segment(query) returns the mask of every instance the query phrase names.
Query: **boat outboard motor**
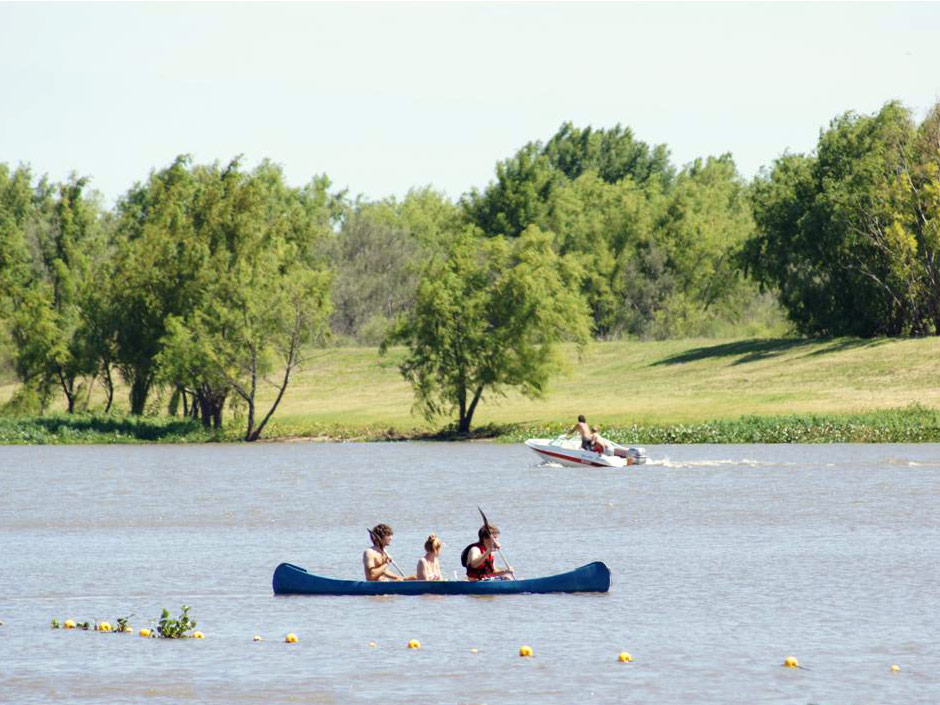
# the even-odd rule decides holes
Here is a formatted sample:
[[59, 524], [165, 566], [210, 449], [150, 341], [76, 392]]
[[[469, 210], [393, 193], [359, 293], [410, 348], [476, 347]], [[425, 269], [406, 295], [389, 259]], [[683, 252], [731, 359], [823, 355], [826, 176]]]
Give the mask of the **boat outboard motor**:
[[645, 464], [647, 460], [647, 454], [644, 448], [640, 447], [630, 447], [626, 448], [622, 447], [616, 447], [614, 450], [614, 455], [627, 459], [629, 464]]

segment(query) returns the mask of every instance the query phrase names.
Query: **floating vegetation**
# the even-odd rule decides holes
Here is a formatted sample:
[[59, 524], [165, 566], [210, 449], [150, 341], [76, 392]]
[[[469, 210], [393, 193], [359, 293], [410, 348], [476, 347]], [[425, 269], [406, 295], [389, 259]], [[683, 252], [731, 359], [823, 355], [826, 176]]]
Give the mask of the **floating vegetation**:
[[[688, 424], [610, 426], [604, 427], [604, 436], [617, 443], [628, 444], [663, 444], [709, 443], [724, 444], [751, 443], [919, 443], [940, 441], [940, 411], [916, 404], [903, 408], [848, 415], [821, 415], [817, 414], [774, 416], [746, 416], [732, 420], [719, 420]], [[552, 438], [568, 430], [566, 425], [557, 424], [541, 426], [518, 426], [497, 440], [521, 442], [528, 438], [539, 437]]]
[[[197, 624], [189, 615], [190, 606], [183, 605], [179, 616], [174, 618], [165, 607], [162, 611], [161, 617], [155, 628], [143, 628], [139, 631], [140, 636], [174, 639], [191, 637], [198, 638], [204, 638], [204, 634], [200, 632], [193, 632]], [[51, 618], [50, 629], [81, 630], [92, 630], [105, 633], [134, 633], [129, 620], [135, 615], [128, 615], [116, 618], [114, 622], [93, 620], [82, 622], [77, 622], [71, 619], [66, 619], [61, 623], [58, 618]]]
[[168, 610], [164, 608], [160, 619], [157, 625], [155, 635], [161, 638], [176, 639], [192, 636], [191, 632], [195, 629], [197, 623], [189, 617], [190, 606], [183, 605], [181, 608], [182, 611], [178, 618], [172, 618]]

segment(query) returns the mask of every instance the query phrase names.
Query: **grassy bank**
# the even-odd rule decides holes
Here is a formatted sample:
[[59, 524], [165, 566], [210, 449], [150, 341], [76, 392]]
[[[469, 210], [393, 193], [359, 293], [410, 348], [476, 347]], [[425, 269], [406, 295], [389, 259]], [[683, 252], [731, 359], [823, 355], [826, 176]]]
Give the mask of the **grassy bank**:
[[[573, 348], [566, 349], [570, 370], [555, 381], [546, 400], [530, 400], [515, 394], [483, 402], [474, 421], [482, 436], [514, 441], [529, 435], [549, 435], [569, 426], [579, 412], [601, 425], [611, 438], [646, 443], [699, 442], [940, 441], [936, 408], [940, 410], [940, 338], [908, 340], [703, 340], [594, 343], [579, 360]], [[265, 437], [336, 438], [354, 440], [438, 437], [446, 418], [433, 425], [411, 414], [412, 391], [397, 373], [400, 350], [381, 358], [372, 347], [316, 350], [305, 370], [295, 378]], [[112, 426], [98, 416], [82, 417], [73, 425], [64, 414], [42, 419], [0, 420], [0, 443], [18, 442], [171, 440], [186, 441], [211, 439], [199, 427], [157, 417], [134, 420], [123, 417]], [[240, 419], [228, 417], [225, 439], [237, 439]], [[12, 394], [13, 384], [0, 386], [0, 404]], [[100, 403], [93, 393], [91, 411]]]

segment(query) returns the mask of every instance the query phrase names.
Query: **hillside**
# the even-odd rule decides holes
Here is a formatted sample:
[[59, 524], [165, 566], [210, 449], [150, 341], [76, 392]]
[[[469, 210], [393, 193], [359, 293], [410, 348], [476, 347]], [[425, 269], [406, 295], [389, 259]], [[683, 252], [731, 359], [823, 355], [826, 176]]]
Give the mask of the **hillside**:
[[[574, 348], [565, 348], [570, 370], [556, 379], [546, 399], [530, 400], [513, 393], [504, 398], [489, 399], [479, 408], [474, 426], [518, 424], [536, 426], [570, 422], [578, 412], [606, 426], [689, 424], [706, 421], [735, 419], [745, 415], [841, 415], [900, 408], [914, 403], [940, 409], [940, 338], [896, 340], [691, 340], [656, 342], [607, 342], [591, 344], [579, 361]], [[374, 348], [339, 348], [313, 351], [305, 369], [295, 378], [276, 416], [271, 435], [308, 435], [332, 428], [359, 429], [432, 430], [445, 422], [432, 425], [411, 414], [411, 388], [401, 379], [396, 365], [404, 351], [394, 350], [382, 358]], [[9, 380], [0, 388], [0, 402], [7, 401], [15, 387]], [[125, 403], [126, 390], [119, 390], [119, 403]]]

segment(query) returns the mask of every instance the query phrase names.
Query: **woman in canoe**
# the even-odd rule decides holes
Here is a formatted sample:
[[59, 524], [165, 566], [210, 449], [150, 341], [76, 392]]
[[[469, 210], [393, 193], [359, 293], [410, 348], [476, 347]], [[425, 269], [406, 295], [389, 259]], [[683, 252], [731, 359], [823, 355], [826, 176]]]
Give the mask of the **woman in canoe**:
[[375, 581], [383, 579], [394, 580], [403, 580], [403, 576], [396, 574], [389, 569], [389, 565], [394, 565], [393, 561], [386, 551], [392, 540], [393, 534], [392, 528], [386, 524], [380, 523], [368, 532], [372, 541], [372, 546], [364, 551], [362, 557], [366, 581]]
[[490, 578], [505, 578], [512, 577], [514, 573], [512, 567], [507, 565], [507, 570], [498, 570], [495, 566], [495, 555], [500, 550], [499, 537], [499, 528], [492, 524], [486, 523], [478, 530], [478, 542], [467, 546], [461, 554], [461, 563], [466, 569], [468, 579], [472, 581]]
[[443, 543], [437, 535], [432, 533], [425, 542], [424, 547], [426, 552], [424, 556], [420, 558], [417, 565], [416, 576], [416, 580], [429, 580], [438, 581], [443, 580], [441, 573], [439, 562], [439, 556]]

